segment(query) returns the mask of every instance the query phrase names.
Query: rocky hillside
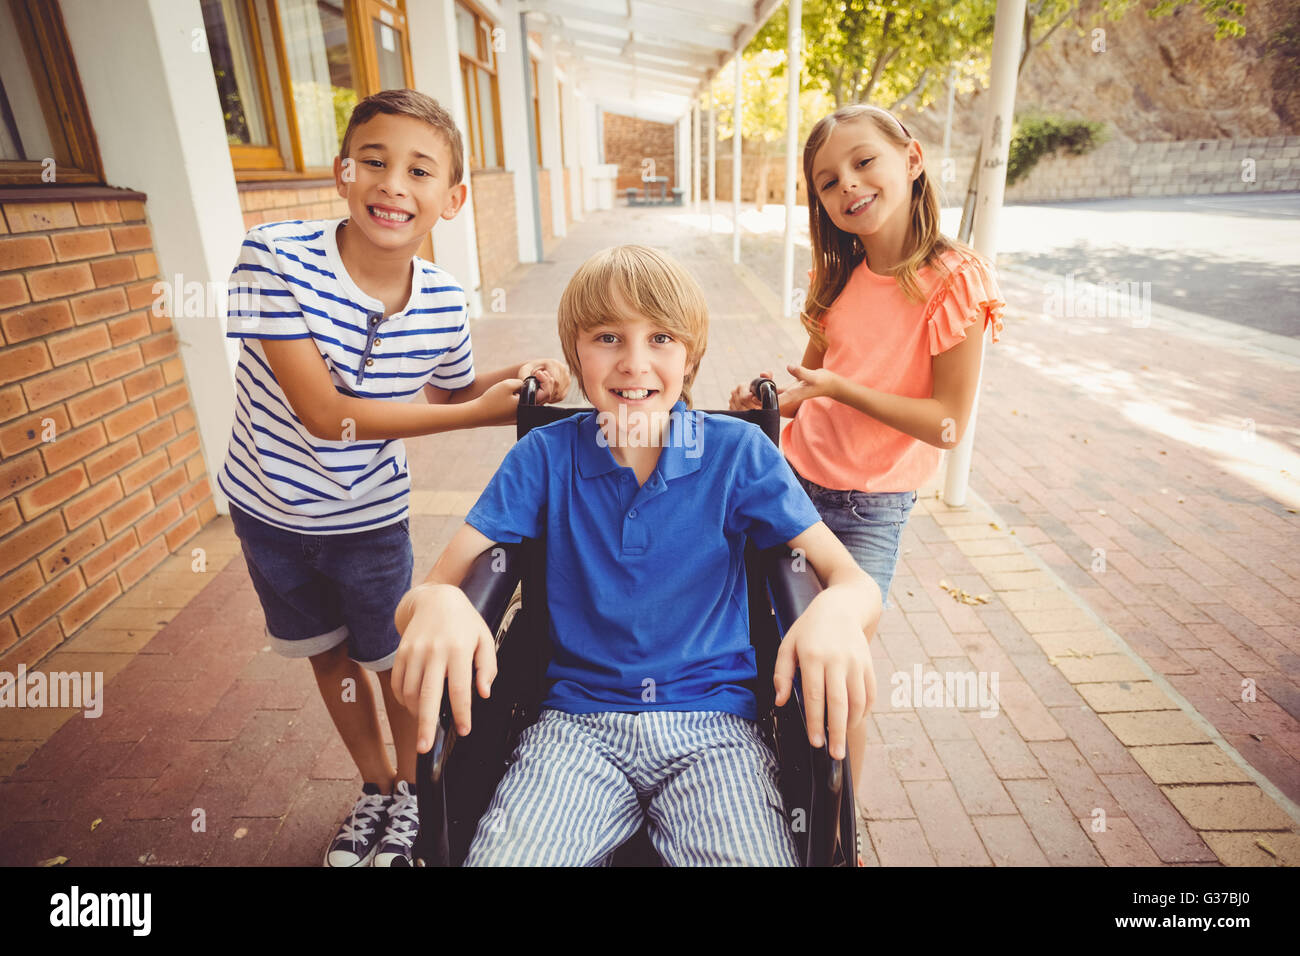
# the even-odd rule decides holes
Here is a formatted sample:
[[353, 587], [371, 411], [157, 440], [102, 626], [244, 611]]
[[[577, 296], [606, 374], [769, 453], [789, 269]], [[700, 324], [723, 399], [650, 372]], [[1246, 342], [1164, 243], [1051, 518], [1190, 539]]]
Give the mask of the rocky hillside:
[[[1272, 136], [1300, 133], [1300, 0], [1247, 0], [1246, 37], [1213, 40], [1213, 26], [1203, 20], [1199, 7], [1190, 5], [1159, 21], [1146, 16], [1154, 0], [1142, 0], [1119, 21], [1099, 20], [1095, 25], [1105, 29], [1105, 52], [1093, 52], [1092, 21], [1100, 6], [1099, 0], [1083, 0], [1081, 21], [1085, 29], [1062, 28], [1033, 53], [1019, 80], [1017, 113], [1029, 108], [1106, 122], [1112, 138], [1139, 142]], [[977, 91], [957, 98], [953, 130], [953, 153], [973, 153], [979, 137], [988, 91]], [[931, 150], [941, 146], [947, 99], [942, 96], [926, 110], [904, 119]], [[1289, 35], [1289, 45], [1278, 40]]]

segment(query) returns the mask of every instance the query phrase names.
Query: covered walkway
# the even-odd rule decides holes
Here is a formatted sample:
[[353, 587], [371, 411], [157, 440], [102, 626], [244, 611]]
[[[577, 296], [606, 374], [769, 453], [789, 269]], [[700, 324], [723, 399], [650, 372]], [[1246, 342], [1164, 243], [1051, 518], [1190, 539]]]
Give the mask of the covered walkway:
[[[1275, 706], [1229, 712], [1204, 706], [1110, 622], [1115, 608], [1136, 613], [1145, 597], [1094, 585], [1059, 563], [1057, 496], [1046, 509], [1032, 503], [1034, 464], [1007, 446], [995, 422], [1010, 414], [1008, 370], [995, 349], [986, 373], [985, 426], [998, 459], [977, 455], [973, 489], [1006, 494], [1008, 475], [1026, 492], [993, 514], [976, 495], [966, 509], [949, 509], [928, 488], [908, 527], [894, 598], [873, 644], [880, 700], [872, 719], [871, 774], [857, 784], [864, 857], [869, 865], [1023, 865], [1294, 864], [1300, 857], [1296, 807], [1283, 794], [1286, 766], [1261, 772], [1222, 744], [1251, 719], [1251, 731], [1294, 747]], [[330, 725], [306, 662], [287, 662], [269, 651], [254, 594], [227, 519], [219, 518], [193, 542], [204, 551], [201, 572], [189, 554], [171, 558], [42, 664], [42, 670], [104, 671], [103, 715], [47, 710], [10, 712], [0, 742], [0, 865], [29, 865], [63, 855], [70, 865], [157, 863], [319, 865], [326, 843], [361, 783]], [[685, 262], [704, 286], [712, 311], [709, 345], [696, 390], [700, 408], [723, 408], [729, 388], [761, 369], [799, 360], [805, 341], [795, 321], [774, 316], [763, 276], [730, 265], [730, 236], [709, 236], [686, 209], [618, 209], [574, 225], [546, 263], [519, 266], [506, 286], [505, 312], [488, 312], [472, 326], [477, 364], [488, 367], [559, 352], [554, 307], [575, 266], [594, 250], [631, 239], [663, 247]], [[417, 578], [427, 572], [513, 440], [510, 429], [500, 428], [410, 441]], [[892, 676], [924, 672], [997, 674], [997, 703], [943, 708], [924, 698], [892, 701]], [[1017, 306], [1011, 282], [1007, 343], [1021, 349], [1043, 332], [1034, 315]], [[1204, 542], [1189, 528], [1164, 553], [1203, 554]], [[1295, 628], [1271, 627], [1268, 634], [1295, 654]], [[1117, 527], [1094, 521], [1092, 532], [1127, 542]], [[1215, 592], [1210, 603], [1227, 605], [1234, 592]], [[1138, 474], [1111, 476], [1119, 489]]]

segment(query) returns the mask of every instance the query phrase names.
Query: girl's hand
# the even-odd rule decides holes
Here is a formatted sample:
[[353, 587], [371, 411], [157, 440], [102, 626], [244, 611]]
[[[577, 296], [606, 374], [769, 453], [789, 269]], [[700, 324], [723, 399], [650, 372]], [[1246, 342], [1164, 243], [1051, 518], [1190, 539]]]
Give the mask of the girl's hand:
[[797, 381], [778, 392], [783, 415], [793, 416], [801, 404], [808, 399], [819, 397], [838, 398], [842, 379], [838, 374], [823, 368], [811, 369], [798, 365], [786, 366]]
[[[745, 383], [736, 387], [731, 394], [728, 406], [729, 410], [755, 410], [761, 408], [761, 404], [751, 391], [751, 383]], [[760, 373], [759, 377], [774, 379], [773, 373], [766, 371]]]

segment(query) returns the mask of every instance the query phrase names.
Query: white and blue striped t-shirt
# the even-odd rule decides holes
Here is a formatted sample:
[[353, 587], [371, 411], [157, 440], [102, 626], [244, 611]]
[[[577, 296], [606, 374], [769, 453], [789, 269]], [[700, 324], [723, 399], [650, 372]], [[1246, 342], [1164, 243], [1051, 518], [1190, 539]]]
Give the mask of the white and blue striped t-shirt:
[[448, 391], [468, 386], [475, 380], [465, 298], [462, 287], [446, 272], [416, 256], [410, 299], [401, 312], [385, 318], [383, 302], [361, 291], [342, 266], [335, 232], [343, 220], [269, 223], [252, 228], [244, 240], [228, 296], [228, 336], [240, 340], [234, 424], [226, 461], [218, 476], [218, 487], [239, 507], [273, 526], [316, 534], [354, 533], [391, 524], [407, 517], [410, 482], [402, 440], [328, 441], [311, 435], [288, 402], [267, 361], [260, 339], [313, 338], [339, 393], [363, 398], [399, 401], [418, 399], [426, 382]]

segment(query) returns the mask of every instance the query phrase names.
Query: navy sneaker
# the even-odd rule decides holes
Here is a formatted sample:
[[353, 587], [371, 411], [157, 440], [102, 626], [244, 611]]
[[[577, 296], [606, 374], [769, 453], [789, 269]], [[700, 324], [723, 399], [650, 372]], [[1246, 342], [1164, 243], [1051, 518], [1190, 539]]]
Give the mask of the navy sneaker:
[[405, 780], [399, 780], [388, 808], [388, 824], [371, 866], [378, 867], [413, 867], [413, 843], [418, 831], [417, 797]]
[[348, 817], [344, 821], [328, 850], [325, 859], [325, 867], [369, 866], [379, 846], [378, 826], [394, 798], [390, 795], [381, 794], [376, 784], [368, 783], [363, 786], [363, 794], [357, 801]]

